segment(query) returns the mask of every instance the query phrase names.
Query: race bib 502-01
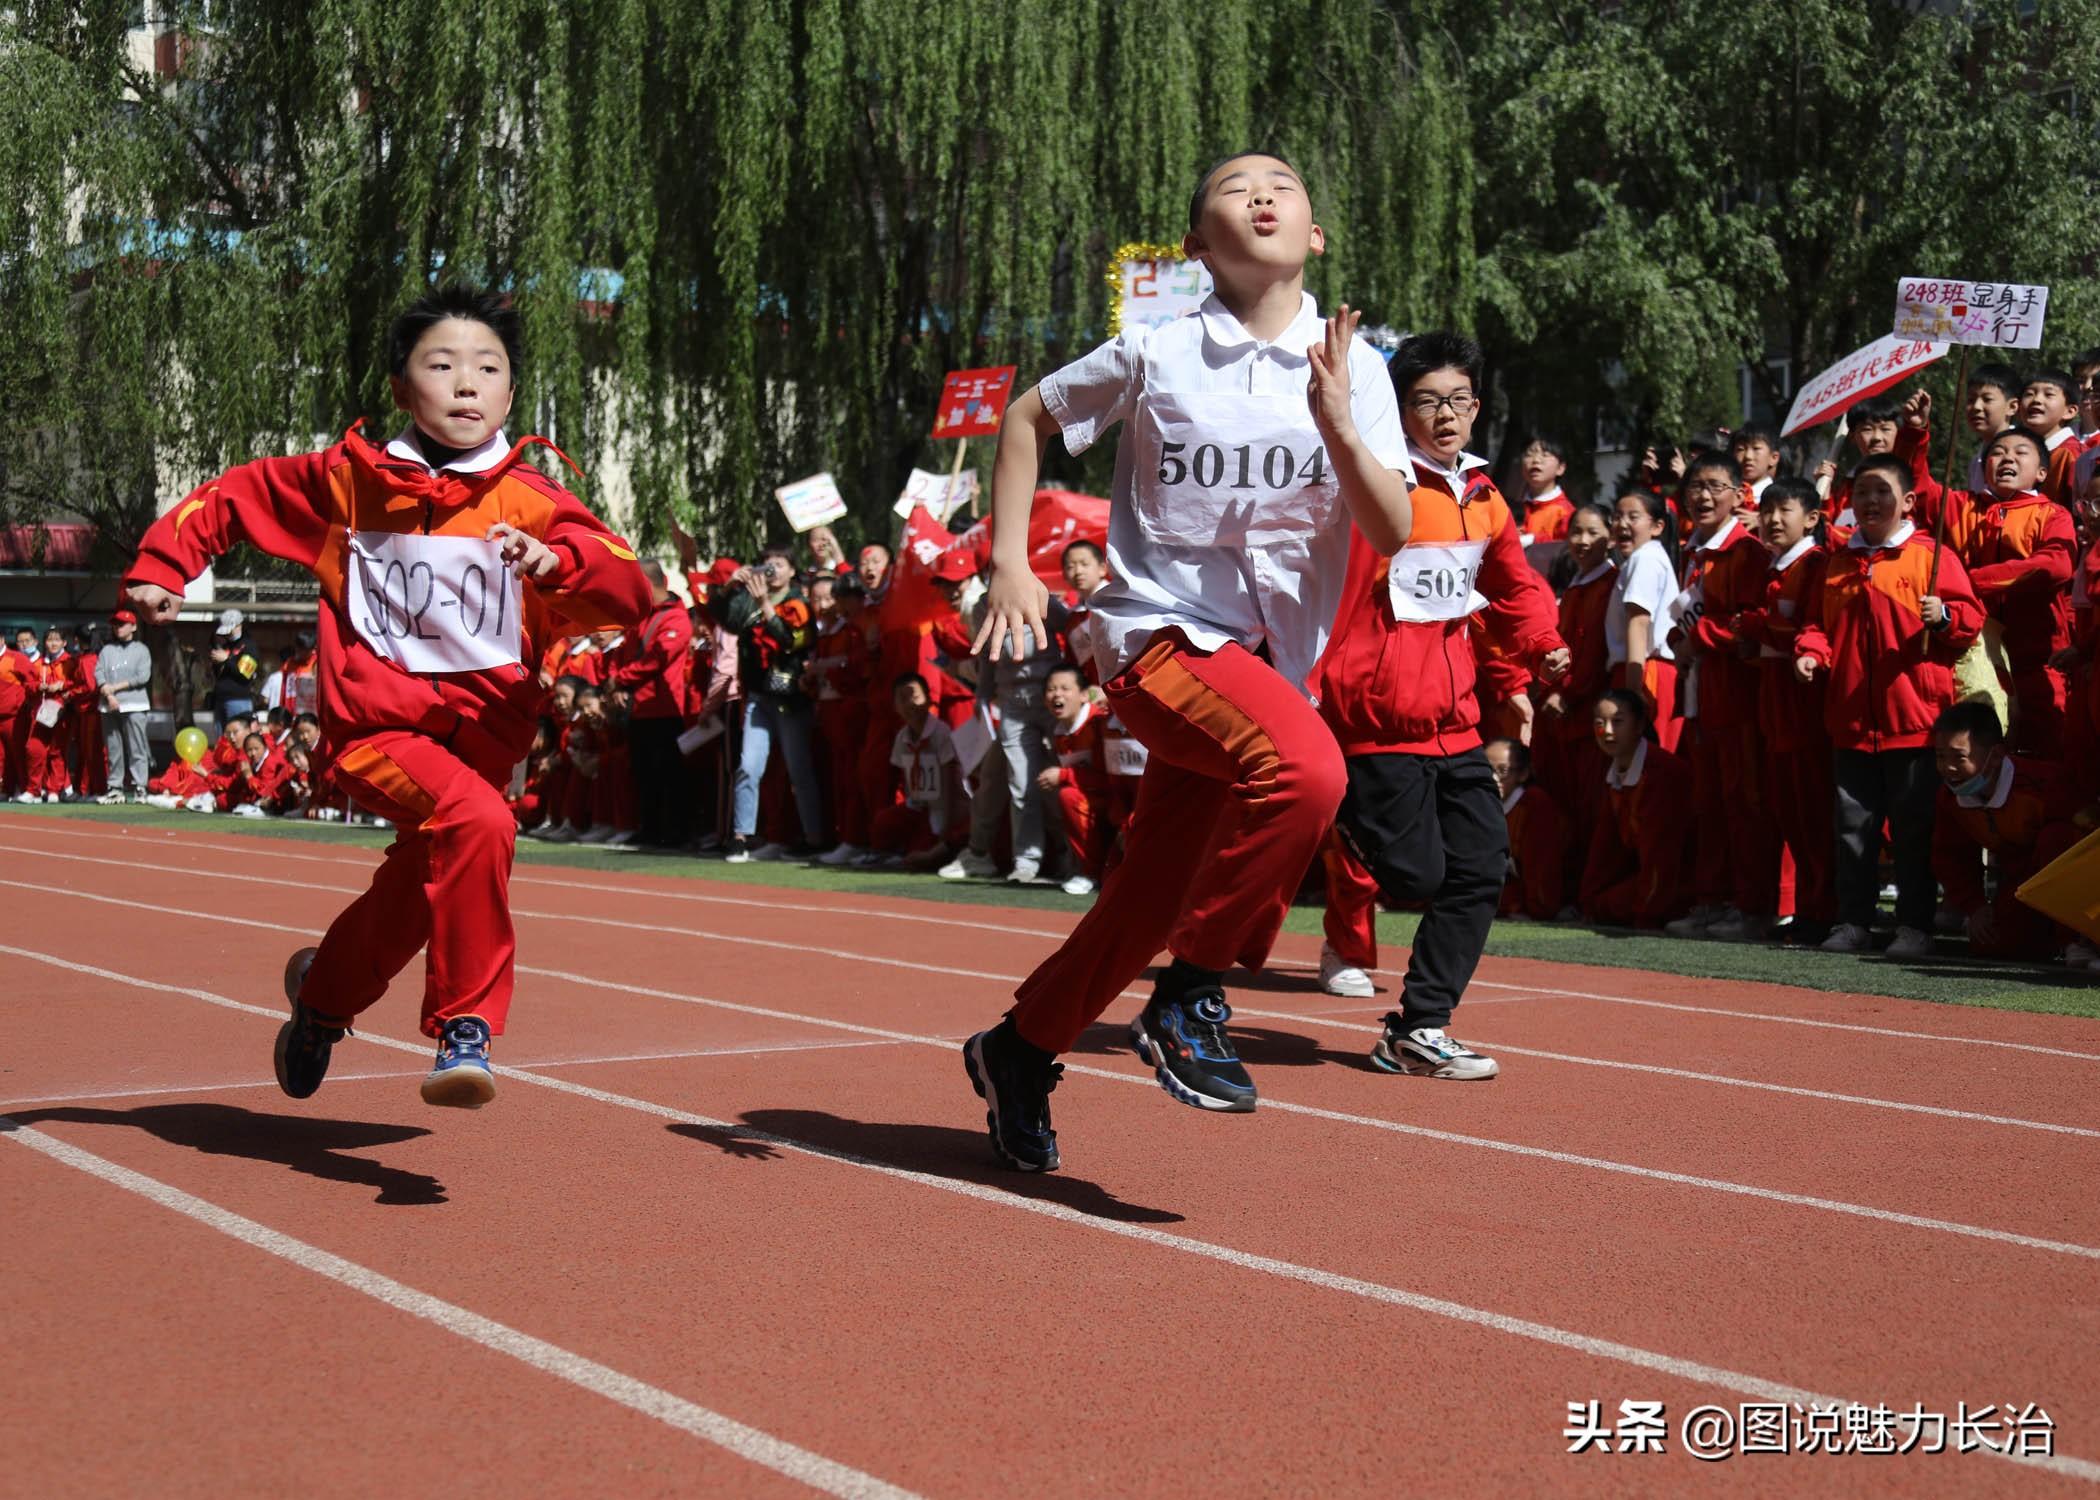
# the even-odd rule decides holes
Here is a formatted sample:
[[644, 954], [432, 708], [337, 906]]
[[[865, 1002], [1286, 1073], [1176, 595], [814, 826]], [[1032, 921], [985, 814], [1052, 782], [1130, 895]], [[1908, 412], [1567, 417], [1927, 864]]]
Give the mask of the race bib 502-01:
[[1487, 545], [1484, 540], [1443, 544], [1408, 544], [1392, 557], [1389, 572], [1389, 591], [1395, 619], [1413, 622], [1444, 622], [1464, 617], [1485, 606], [1488, 601], [1475, 588]]
[[1134, 428], [1137, 445], [1134, 491], [1141, 530], [1155, 542], [1184, 546], [1233, 545], [1252, 533], [1304, 533], [1322, 530], [1337, 518], [1341, 495], [1322, 440], [1302, 398], [1234, 393], [1147, 393], [1140, 401]]
[[481, 538], [353, 531], [349, 536], [345, 603], [353, 629], [376, 654], [415, 674], [440, 674], [468, 672], [520, 663], [520, 599], [517, 579], [501, 559], [500, 542]]

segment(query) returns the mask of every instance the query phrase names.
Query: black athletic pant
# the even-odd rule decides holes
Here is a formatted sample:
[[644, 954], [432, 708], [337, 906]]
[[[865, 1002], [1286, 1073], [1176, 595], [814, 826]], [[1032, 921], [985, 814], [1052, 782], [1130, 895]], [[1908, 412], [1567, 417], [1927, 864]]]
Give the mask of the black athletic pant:
[[1393, 753], [1349, 757], [1347, 764], [1348, 787], [1338, 815], [1341, 832], [1389, 900], [1427, 902], [1403, 986], [1401, 1013], [1405, 1029], [1445, 1026], [1478, 965], [1497, 908], [1508, 865], [1507, 826], [1494, 776], [1481, 748], [1443, 757]]
[[676, 743], [684, 725], [676, 716], [629, 719], [628, 729], [631, 767], [636, 783], [638, 840], [645, 845], [677, 848], [692, 838], [693, 806], [693, 778]]
[[1836, 817], [1835, 883], [1838, 922], [1870, 928], [1878, 901], [1883, 821], [1887, 821], [1897, 895], [1897, 925], [1931, 933], [1937, 905], [1937, 886], [1931, 867], [1931, 844], [1939, 780], [1930, 747], [1876, 752], [1835, 751]]

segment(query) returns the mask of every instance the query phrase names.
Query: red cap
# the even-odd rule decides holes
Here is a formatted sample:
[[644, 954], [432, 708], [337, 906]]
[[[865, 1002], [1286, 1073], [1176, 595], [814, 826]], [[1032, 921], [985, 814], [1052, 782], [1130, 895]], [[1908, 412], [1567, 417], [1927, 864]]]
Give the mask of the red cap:
[[704, 579], [710, 587], [717, 587], [729, 583], [741, 566], [735, 559], [727, 557], [718, 557], [708, 570]]
[[121, 624], [125, 623], [138, 624], [138, 618], [134, 612], [128, 609], [118, 609], [112, 613], [111, 620], [113, 624]]
[[943, 553], [934, 567], [933, 576], [937, 581], [961, 583], [975, 576], [978, 570], [974, 557], [965, 549], [957, 548]]

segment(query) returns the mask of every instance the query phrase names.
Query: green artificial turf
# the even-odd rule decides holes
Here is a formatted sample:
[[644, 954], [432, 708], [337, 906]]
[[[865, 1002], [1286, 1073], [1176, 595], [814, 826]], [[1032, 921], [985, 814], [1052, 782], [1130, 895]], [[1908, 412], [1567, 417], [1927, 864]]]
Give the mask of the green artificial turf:
[[[1495, 956], [1622, 968], [1697, 977], [1777, 983], [1818, 990], [1888, 996], [1951, 1004], [2100, 1018], [2100, 981], [2056, 967], [2037, 967], [1967, 959], [1959, 942], [1941, 940], [1942, 955], [1930, 963], [1894, 963], [1875, 957], [1827, 954], [1781, 947], [1696, 941], [1571, 924], [1500, 921], [1491, 932], [1487, 952]], [[519, 840], [518, 859], [523, 865], [580, 868], [616, 874], [640, 873], [743, 885], [907, 898], [960, 905], [1080, 912], [1093, 900], [1066, 896], [1054, 886], [1016, 887], [997, 882], [945, 881], [923, 874], [835, 870], [789, 863], [726, 864], [720, 858], [609, 853], [597, 848]], [[0, 819], [48, 817], [182, 829], [198, 835], [236, 834], [340, 845], [383, 846], [392, 835], [385, 830], [291, 820], [233, 819], [138, 807], [8, 805]], [[1381, 913], [1378, 937], [1396, 953], [1411, 941], [1420, 918], [1412, 914]], [[1289, 932], [1320, 932], [1321, 909], [1300, 904], [1286, 920]]]

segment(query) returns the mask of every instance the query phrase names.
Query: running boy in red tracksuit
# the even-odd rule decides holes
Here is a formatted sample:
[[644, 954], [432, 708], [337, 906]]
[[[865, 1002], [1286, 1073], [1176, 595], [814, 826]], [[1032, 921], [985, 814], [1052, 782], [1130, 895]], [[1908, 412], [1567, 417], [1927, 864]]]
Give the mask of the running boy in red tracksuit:
[[1826, 672], [1825, 721], [1834, 749], [1837, 924], [1821, 946], [1827, 951], [1858, 952], [1866, 948], [1878, 892], [1882, 828], [1887, 824], [1894, 852], [1898, 929], [1888, 956], [1912, 960], [1929, 955], [1936, 899], [1929, 854], [1937, 783], [1930, 740], [1931, 725], [1955, 697], [1951, 666], [1977, 637], [1984, 617], [1959, 558], [1950, 547], [1940, 554], [1933, 581], [1935, 542], [1910, 520], [1915, 499], [1908, 462], [1892, 453], [1863, 460], [1853, 471], [1851, 497], [1859, 529], [1830, 559], [1823, 589], [1794, 641], [1795, 672], [1804, 683]]
[[1109, 531], [1110, 582], [1091, 597], [1090, 635], [1110, 709], [1149, 753], [1122, 859], [1067, 942], [1023, 983], [1009, 1017], [965, 1045], [966, 1062], [1002, 1160], [1028, 1171], [1058, 1165], [1047, 1099], [1059, 1073], [1055, 1061], [1164, 947], [1173, 958], [1132, 1030], [1132, 1044], [1173, 1098], [1205, 1109], [1251, 1111], [1256, 1091], [1225, 1035], [1224, 970], [1262, 964], [1344, 789], [1341, 754], [1302, 689], [1333, 625], [1353, 520], [1382, 552], [1397, 550], [1409, 536], [1409, 473], [1390, 381], [1347, 306], [1324, 322], [1303, 287], [1305, 260], [1325, 247], [1299, 174], [1274, 155], [1240, 154], [1213, 166], [1194, 191], [1184, 252], [1208, 265], [1216, 289], [1196, 315], [1125, 333], [1019, 396], [1004, 418], [994, 479], [993, 571], [976, 649], [1048, 649], [1047, 592], [1028, 566], [1027, 525], [1043, 447], [1056, 434], [1076, 453], [1122, 422]]
[[1511, 510], [1465, 445], [1472, 430], [1483, 357], [1474, 341], [1453, 332], [1432, 332], [1408, 339], [1389, 364], [1415, 472], [1410, 535], [1396, 548], [1353, 533], [1337, 633], [1309, 684], [1347, 761], [1348, 788], [1338, 818], [1341, 835], [1388, 899], [1428, 903], [1410, 955], [1399, 1011], [1388, 1015], [1371, 1060], [1384, 1071], [1462, 1080], [1492, 1078], [1499, 1066], [1448, 1035], [1445, 1028], [1480, 958], [1502, 889], [1509, 847], [1500, 791], [1481, 746], [1472, 617], [1478, 610], [1498, 656], [1558, 680], [1569, 667], [1551, 592], [1527, 562]]
[[421, 1094], [429, 1103], [476, 1108], [494, 1096], [488, 1041], [502, 1031], [515, 980], [508, 888], [515, 830], [503, 791], [530, 744], [544, 693], [534, 669], [550, 639], [571, 629], [636, 625], [650, 609], [650, 591], [632, 551], [569, 493], [526, 464], [502, 435], [520, 355], [519, 315], [494, 296], [456, 286], [427, 294], [396, 319], [388, 336], [394, 398], [414, 425], [381, 450], [353, 429], [326, 451], [245, 463], [197, 489], [154, 524], [125, 580], [126, 593], [147, 620], [172, 620], [186, 584], [238, 541], [309, 567], [320, 581], [320, 724], [336, 752], [334, 779], [361, 806], [395, 823], [398, 833], [368, 891], [337, 917], [318, 948], [300, 950], [286, 966], [292, 1014], [276, 1041], [277, 1081], [292, 1098], [309, 1097], [325, 1078], [332, 1046], [420, 949], [428, 948], [421, 1028], [440, 1045]]

